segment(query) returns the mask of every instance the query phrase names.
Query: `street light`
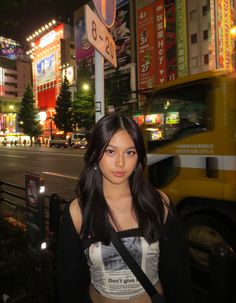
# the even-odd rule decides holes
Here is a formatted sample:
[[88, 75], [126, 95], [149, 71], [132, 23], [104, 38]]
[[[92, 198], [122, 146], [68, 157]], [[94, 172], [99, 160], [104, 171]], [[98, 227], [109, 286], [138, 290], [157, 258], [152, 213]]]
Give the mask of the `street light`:
[[82, 86], [83, 91], [87, 92], [90, 88], [90, 86], [86, 83], [85, 82]]
[[234, 45], [232, 55], [233, 68], [235, 72], [236, 70], [236, 25], [232, 27], [229, 32], [231, 37], [234, 41]]

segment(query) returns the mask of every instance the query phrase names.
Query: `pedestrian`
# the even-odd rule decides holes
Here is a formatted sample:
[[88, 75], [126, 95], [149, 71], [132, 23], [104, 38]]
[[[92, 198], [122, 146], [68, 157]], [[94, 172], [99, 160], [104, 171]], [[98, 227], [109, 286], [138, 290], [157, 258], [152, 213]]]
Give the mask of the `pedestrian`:
[[146, 163], [146, 153], [141, 130], [134, 120], [120, 114], [112, 113], [99, 120], [92, 131], [85, 156], [85, 164], [77, 186], [77, 198], [67, 205], [64, 210], [60, 226], [57, 255], [57, 285], [59, 302], [98, 303], [129, 303], [148, 303], [153, 302], [142, 286], [128, 267], [111, 242], [111, 230], [115, 231], [126, 247], [165, 301], [169, 303], [190, 303], [192, 299], [191, 292], [191, 285], [187, 259], [187, 250], [175, 208], [167, 196], [147, 183], [143, 176]]

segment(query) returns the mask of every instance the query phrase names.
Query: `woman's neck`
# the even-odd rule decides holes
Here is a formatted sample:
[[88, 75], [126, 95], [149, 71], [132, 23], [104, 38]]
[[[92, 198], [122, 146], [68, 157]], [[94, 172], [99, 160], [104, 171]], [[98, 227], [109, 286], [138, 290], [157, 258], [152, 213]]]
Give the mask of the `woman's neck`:
[[115, 184], [109, 183], [108, 185], [105, 181], [103, 184], [103, 191], [105, 198], [113, 199], [117, 199], [116, 200], [125, 196], [131, 195], [129, 183], [128, 182], [123, 184]]

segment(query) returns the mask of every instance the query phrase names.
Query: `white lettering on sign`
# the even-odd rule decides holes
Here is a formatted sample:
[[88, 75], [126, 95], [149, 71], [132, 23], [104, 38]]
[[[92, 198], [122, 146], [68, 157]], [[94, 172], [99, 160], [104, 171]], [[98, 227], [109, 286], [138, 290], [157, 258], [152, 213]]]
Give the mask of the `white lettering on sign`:
[[88, 41], [95, 47], [97, 51], [115, 67], [117, 66], [116, 53], [116, 48], [115, 43], [111, 35], [108, 31], [105, 26], [89, 7], [88, 5], [85, 5], [85, 14], [86, 32]]
[[39, 46], [42, 48], [43, 48], [51, 43], [55, 40], [56, 36], [56, 33], [53, 29], [52, 31], [43, 36], [40, 40]]
[[157, 59], [157, 63], [158, 73], [157, 82], [162, 83], [165, 81], [165, 54], [164, 35], [164, 6], [161, 4], [157, 4], [156, 9], [156, 27], [157, 47], [157, 55], [158, 53]]

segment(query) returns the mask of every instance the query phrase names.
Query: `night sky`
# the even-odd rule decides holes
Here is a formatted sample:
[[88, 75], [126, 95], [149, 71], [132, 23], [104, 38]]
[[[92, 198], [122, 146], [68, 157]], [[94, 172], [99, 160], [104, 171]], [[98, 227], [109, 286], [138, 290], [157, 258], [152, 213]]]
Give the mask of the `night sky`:
[[9, 0], [9, 3], [4, 5], [4, 0], [0, 0], [0, 16], [1, 20], [0, 27], [0, 35], [5, 37], [14, 39], [22, 43], [26, 43], [26, 38], [30, 35], [36, 30], [43, 25], [48, 22], [52, 19], [60, 20], [67, 23], [73, 24], [73, 12], [77, 9], [89, 1], [85, 0], [46, 0], [24, 1], [15, 1], [18, 4], [14, 6], [13, 1]]

